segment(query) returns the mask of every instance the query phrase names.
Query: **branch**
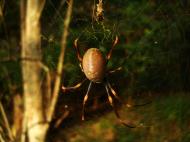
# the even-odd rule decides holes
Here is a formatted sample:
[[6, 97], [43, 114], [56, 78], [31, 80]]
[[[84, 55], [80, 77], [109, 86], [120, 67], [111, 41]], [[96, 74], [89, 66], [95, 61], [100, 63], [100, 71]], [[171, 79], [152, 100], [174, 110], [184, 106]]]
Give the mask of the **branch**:
[[55, 108], [57, 101], [60, 87], [62, 71], [63, 67], [65, 51], [66, 47], [68, 32], [70, 22], [71, 18], [73, 2], [73, 0], [70, 0], [68, 4], [69, 5], [67, 11], [64, 23], [64, 31], [62, 36], [61, 47], [61, 51], [58, 62], [57, 69], [57, 73], [58, 75], [56, 76], [54, 88], [52, 96], [52, 100], [50, 105], [49, 110], [47, 117], [48, 122], [50, 122], [52, 119]]
[[3, 107], [2, 103], [0, 101], [0, 111], [2, 115], [3, 119], [3, 120], [5, 124], [6, 130], [7, 128], [8, 135], [11, 141], [13, 141], [14, 138], [13, 137], [9, 123], [8, 119]]

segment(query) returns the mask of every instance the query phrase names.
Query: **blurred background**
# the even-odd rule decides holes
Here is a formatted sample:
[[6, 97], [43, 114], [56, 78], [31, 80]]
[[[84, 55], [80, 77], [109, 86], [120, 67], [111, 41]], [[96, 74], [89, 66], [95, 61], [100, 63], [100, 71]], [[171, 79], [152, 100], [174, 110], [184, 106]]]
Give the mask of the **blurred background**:
[[[73, 45], [74, 39], [79, 38], [78, 44], [82, 56], [86, 50], [93, 47], [98, 48], [106, 55], [111, 47], [116, 36], [119, 36], [119, 42], [113, 51], [112, 56], [107, 66], [107, 70], [111, 70], [122, 66], [122, 70], [109, 75], [108, 79], [115, 90], [125, 103], [135, 107], [127, 108], [115, 99], [116, 107], [120, 113], [123, 119], [132, 124], [137, 124], [136, 128], [130, 129], [120, 124], [116, 117], [112, 108], [109, 104], [104, 86], [100, 84], [93, 84], [85, 110], [85, 121], [81, 121], [82, 105], [83, 98], [87, 90], [88, 82], [85, 82], [81, 88], [71, 92], [64, 93], [60, 90], [60, 95], [57, 106], [55, 117], [50, 131], [48, 137], [48, 141], [57, 142], [120, 142], [190, 142], [190, 136], [190, 55], [190, 2], [187, 0], [124, 0], [103, 0], [104, 18], [102, 21], [95, 21], [94, 14], [98, 0], [81, 1], [75, 0], [67, 44], [62, 82], [66, 86], [72, 86], [83, 80], [85, 77], [79, 66], [79, 62]], [[10, 0], [8, 1], [0, 0], [0, 98], [4, 105], [6, 110], [10, 112], [10, 120], [12, 116], [13, 99], [16, 94], [22, 94], [22, 81], [20, 55], [21, 50], [20, 43], [20, 26], [19, 1]], [[55, 78], [55, 73], [60, 50], [60, 43], [63, 30], [63, 25], [66, 8], [66, 1], [62, 0], [47, 0], [41, 18], [41, 36], [42, 44], [41, 48], [43, 63], [48, 66], [51, 72], [51, 76]], [[146, 105], [138, 106], [147, 102], [151, 102]]]

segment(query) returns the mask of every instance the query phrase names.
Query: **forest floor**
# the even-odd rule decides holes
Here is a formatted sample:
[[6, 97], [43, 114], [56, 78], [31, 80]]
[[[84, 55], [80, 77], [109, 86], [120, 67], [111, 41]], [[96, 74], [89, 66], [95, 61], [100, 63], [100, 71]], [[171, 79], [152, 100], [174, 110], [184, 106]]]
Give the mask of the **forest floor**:
[[64, 125], [64, 121], [62, 126], [56, 131], [57, 132], [50, 137], [53, 142], [114, 142], [190, 142], [190, 94], [182, 93], [178, 93], [172, 94], [168, 95], [164, 95], [153, 97], [152, 103], [141, 107], [130, 108], [122, 107], [119, 111], [122, 116], [126, 122], [138, 125], [136, 128], [130, 128], [126, 127], [119, 123], [119, 122], [111, 109], [108, 112], [96, 115], [92, 119], [71, 125]]

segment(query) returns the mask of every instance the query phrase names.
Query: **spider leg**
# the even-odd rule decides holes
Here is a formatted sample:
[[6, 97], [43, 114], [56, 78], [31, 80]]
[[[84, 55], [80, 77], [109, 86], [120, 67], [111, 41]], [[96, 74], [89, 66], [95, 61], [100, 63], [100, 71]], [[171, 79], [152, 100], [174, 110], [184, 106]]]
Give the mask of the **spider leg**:
[[110, 81], [107, 81], [107, 85], [108, 87], [111, 91], [113, 95], [117, 100], [118, 98], [118, 102], [119, 100], [123, 105], [124, 103], [126, 107], [130, 108], [133, 107], [145, 106], [146, 105], [152, 103], [152, 101], [148, 101], [148, 102], [142, 104], [138, 104], [132, 105], [126, 104], [120, 99], [122, 98], [120, 98], [112, 87], [110, 83], [108, 82]]
[[110, 81], [107, 81], [107, 85], [108, 89], [110, 89], [113, 95], [117, 100], [118, 98], [118, 102], [119, 100], [122, 104], [123, 102], [120, 98], [112, 87], [110, 83], [108, 82]]
[[109, 88], [107, 84], [105, 84], [106, 91], [108, 96], [108, 99], [110, 104], [114, 110], [116, 116], [120, 122], [122, 124], [127, 127], [131, 128], [135, 128], [137, 126], [133, 126], [129, 124], [128, 124], [123, 120], [121, 118], [116, 108], [114, 107], [113, 100], [109, 92]]
[[110, 50], [108, 54], [107, 55], [107, 59], [108, 61], [111, 57], [113, 49], [116, 45], [118, 42], [118, 37], [117, 35]]
[[127, 104], [127, 107], [135, 107], [144, 106], [152, 103], [152, 100], [150, 100], [146, 102], [145, 103], [132, 105]]
[[87, 102], [89, 93], [92, 85], [92, 81], [91, 81], [88, 87], [87, 92], [85, 95], [85, 96], [83, 100], [82, 114], [82, 120], [84, 120], [84, 110], [86, 102]]
[[80, 88], [81, 86], [87, 79], [84, 79], [84, 80], [74, 86], [70, 87], [66, 87], [62, 85], [62, 88], [63, 92], [74, 90]]
[[108, 73], [111, 74], [116, 72], [122, 70], [122, 67], [119, 67], [113, 70], [109, 70]]
[[78, 47], [78, 39], [79, 38], [75, 39], [74, 44], [74, 46], [77, 52], [77, 56], [79, 61], [82, 62], [82, 58]]

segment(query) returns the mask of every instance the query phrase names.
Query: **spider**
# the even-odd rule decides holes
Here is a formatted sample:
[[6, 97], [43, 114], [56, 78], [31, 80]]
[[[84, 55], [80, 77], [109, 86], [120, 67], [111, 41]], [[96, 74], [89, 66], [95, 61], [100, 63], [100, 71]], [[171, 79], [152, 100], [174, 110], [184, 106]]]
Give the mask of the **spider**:
[[[84, 81], [88, 79], [90, 82], [86, 93], [83, 100], [82, 115], [82, 120], [84, 120], [84, 110], [86, 102], [87, 102], [89, 93], [93, 83], [103, 83], [105, 87], [106, 93], [107, 91], [108, 100], [110, 104], [114, 110], [116, 116], [120, 122], [121, 123], [126, 126], [132, 128], [136, 127], [129, 124], [128, 124], [123, 120], [121, 119], [120, 115], [114, 105], [113, 101], [113, 97], [121, 101], [121, 100], [115, 91], [112, 87], [107, 78], [107, 74], [112, 73], [116, 71], [121, 69], [121, 68], [111, 71], [107, 71], [106, 66], [111, 57], [113, 49], [117, 44], [118, 42], [118, 36], [116, 36], [111, 48], [105, 58], [101, 51], [97, 48], [89, 48], [85, 53], [83, 57], [81, 55], [79, 51], [78, 44], [78, 40], [77, 38], [74, 42], [74, 46], [76, 50], [77, 54], [77, 57], [80, 63], [80, 66], [83, 73], [85, 74], [86, 78], [85, 80], [72, 87], [68, 87], [62, 86], [62, 89], [64, 92], [68, 90], [74, 90], [80, 87], [84, 82]], [[111, 94], [110, 92], [111, 90]]]

